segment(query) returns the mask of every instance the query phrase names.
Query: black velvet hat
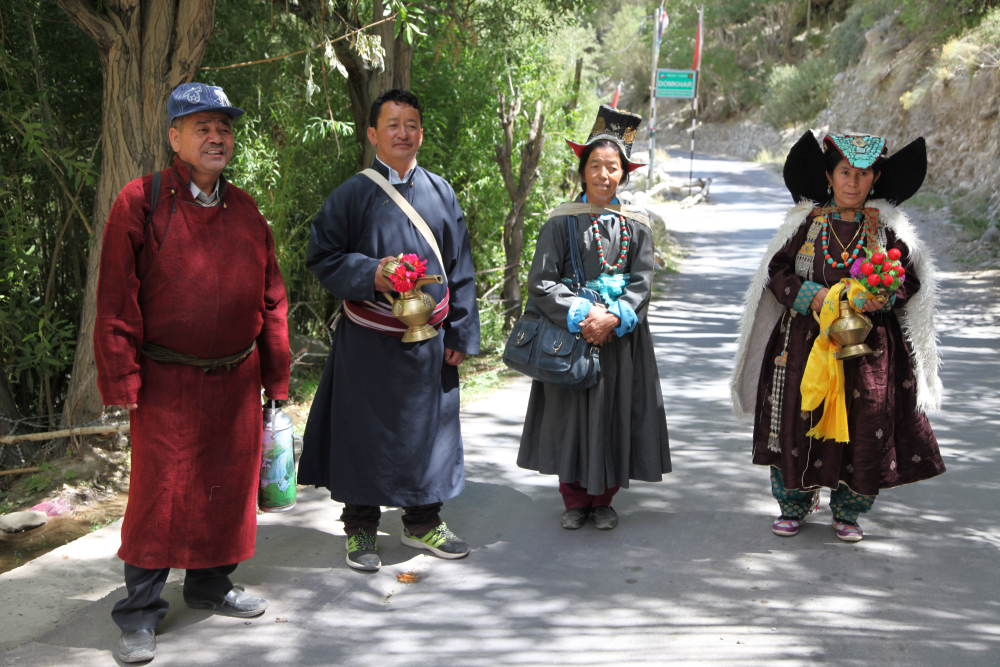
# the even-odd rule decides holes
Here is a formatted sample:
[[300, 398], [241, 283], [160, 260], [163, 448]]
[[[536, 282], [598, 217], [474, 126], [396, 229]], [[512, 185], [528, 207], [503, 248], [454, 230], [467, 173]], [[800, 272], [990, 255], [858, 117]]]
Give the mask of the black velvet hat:
[[[891, 156], [884, 157], [884, 139], [876, 137], [859, 137], [857, 141], [867, 140], [868, 145], [882, 148], [877, 157], [869, 163], [880, 165], [880, 175], [873, 187], [872, 199], [884, 199], [897, 206], [911, 197], [920, 189], [926, 175], [927, 165], [926, 143], [921, 136]], [[816, 202], [824, 202], [830, 199], [825, 168], [826, 158], [824, 151], [811, 132], [807, 131], [790, 150], [783, 169], [783, 176], [786, 185], [796, 203], [806, 199]], [[852, 138], [838, 136], [824, 142], [828, 150], [835, 150], [843, 154], [843, 143]]]
[[624, 153], [627, 163], [624, 168], [629, 172], [646, 165], [639, 163], [631, 162], [630, 156], [637, 129], [642, 120], [641, 116], [630, 112], [622, 111], [607, 105], [600, 105], [597, 118], [586, 143], [580, 144], [567, 140], [567, 143], [579, 158], [584, 149], [596, 141], [607, 140], [611, 141], [620, 147]]

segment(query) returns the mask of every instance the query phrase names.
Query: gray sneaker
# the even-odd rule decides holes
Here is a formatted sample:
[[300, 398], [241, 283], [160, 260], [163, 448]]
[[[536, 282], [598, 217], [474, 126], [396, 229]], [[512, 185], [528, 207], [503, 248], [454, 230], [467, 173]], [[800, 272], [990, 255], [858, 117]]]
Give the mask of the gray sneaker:
[[411, 547], [428, 550], [439, 557], [447, 559], [458, 559], [468, 556], [471, 551], [470, 546], [449, 530], [444, 522], [422, 536], [412, 535], [405, 526], [401, 538], [403, 544]]
[[347, 538], [347, 554], [346, 561], [349, 567], [360, 571], [371, 572], [376, 572], [382, 567], [377, 551], [377, 537], [362, 530], [356, 535]]
[[237, 588], [232, 588], [225, 597], [211, 599], [207, 598], [203, 599], [190, 598], [185, 592], [184, 597], [185, 602], [189, 607], [197, 609], [209, 609], [223, 615], [240, 618], [250, 618], [258, 616], [264, 613], [269, 604], [268, 600], [245, 592]]
[[610, 530], [614, 528], [618, 525], [618, 516], [611, 506], [597, 507], [592, 510], [592, 515], [594, 519], [595, 528], [602, 530]]
[[118, 658], [125, 663], [134, 663], [152, 660], [156, 654], [155, 630], [150, 628], [123, 632], [117, 647]]

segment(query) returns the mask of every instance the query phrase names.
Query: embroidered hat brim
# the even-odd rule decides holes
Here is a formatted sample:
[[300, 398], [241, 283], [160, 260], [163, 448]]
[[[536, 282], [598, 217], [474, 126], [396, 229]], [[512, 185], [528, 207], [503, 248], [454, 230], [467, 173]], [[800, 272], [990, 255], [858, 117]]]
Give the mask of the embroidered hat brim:
[[[566, 142], [576, 155], [577, 157], [581, 156], [584, 149], [588, 146], [600, 140], [608, 140], [613, 142], [620, 148], [626, 156], [628, 155], [622, 142], [612, 135], [601, 134], [588, 141], [587, 143], [581, 144], [576, 143], [567, 139]], [[625, 170], [630, 173], [636, 169], [648, 165], [631, 161], [627, 156]]]
[[643, 120], [640, 115], [617, 109], [607, 105], [599, 105], [597, 117], [586, 142], [580, 144], [567, 139], [567, 143], [577, 156], [581, 156], [585, 148], [598, 141], [607, 140], [617, 145], [622, 151], [626, 160], [625, 170], [629, 172], [646, 165], [640, 163], [632, 162], [630, 158], [632, 146], [639, 126]]
[[[921, 136], [890, 157], [882, 157], [885, 153], [885, 140], [881, 138], [881, 142], [870, 142], [863, 161], [859, 159], [857, 164], [863, 164], [871, 158], [870, 154], [877, 151], [879, 155], [864, 167], [856, 168], [868, 168], [881, 158], [880, 175], [873, 187], [872, 199], [884, 199], [897, 206], [911, 197], [919, 190], [926, 176], [927, 166], [926, 144]], [[783, 179], [795, 203], [805, 200], [824, 202], [831, 198], [827, 190], [829, 184], [825, 170], [826, 158], [822, 148], [811, 131], [806, 131], [790, 150], [783, 167]], [[831, 140], [829, 144], [833, 146], [843, 155], [841, 147]]]

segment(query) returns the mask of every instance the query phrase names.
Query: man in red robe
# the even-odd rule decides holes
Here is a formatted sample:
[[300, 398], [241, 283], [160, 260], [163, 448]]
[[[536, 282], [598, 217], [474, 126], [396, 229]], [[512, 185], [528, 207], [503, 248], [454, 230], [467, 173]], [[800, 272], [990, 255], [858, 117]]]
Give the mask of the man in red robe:
[[131, 181], [115, 200], [103, 236], [94, 339], [98, 384], [104, 404], [129, 409], [133, 452], [129, 499], [123, 524], [121, 550], [128, 597], [116, 603], [111, 617], [123, 630], [117, 653], [122, 662], [139, 662], [155, 657], [155, 629], [167, 613], [168, 603], [159, 596], [171, 568], [185, 568], [184, 599], [189, 606], [243, 618], [263, 614], [268, 601], [235, 588], [229, 577], [240, 562], [253, 556], [256, 531], [256, 494], [262, 446], [261, 387], [269, 399], [286, 400], [290, 367], [286, 297], [269, 227], [250, 195], [226, 182], [222, 172], [233, 154], [233, 119], [244, 112], [230, 105], [221, 88], [194, 83], [181, 85], [169, 96], [170, 142], [176, 154], [172, 168]]

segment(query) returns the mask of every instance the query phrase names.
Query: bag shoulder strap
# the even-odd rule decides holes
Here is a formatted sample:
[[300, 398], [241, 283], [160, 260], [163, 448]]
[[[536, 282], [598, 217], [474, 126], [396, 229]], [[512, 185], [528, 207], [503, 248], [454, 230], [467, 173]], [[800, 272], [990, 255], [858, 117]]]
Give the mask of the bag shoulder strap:
[[368, 168], [360, 172], [380, 186], [405, 214], [413, 225], [423, 237], [433, 251], [438, 261], [445, 280], [447, 282], [446, 268], [437, 242], [428, 225], [419, 214], [405, 198], [391, 185], [387, 179], [374, 169]]
[[150, 212], [144, 223], [144, 230], [148, 227], [151, 222], [154, 213], [157, 206], [161, 184], [162, 176], [162, 172], [158, 171], [153, 174], [152, 178]]
[[586, 285], [586, 280], [582, 260], [579, 249], [579, 244], [577, 238], [577, 217], [570, 215], [566, 217], [567, 231], [571, 262], [574, 274], [574, 279], [577, 286]]

